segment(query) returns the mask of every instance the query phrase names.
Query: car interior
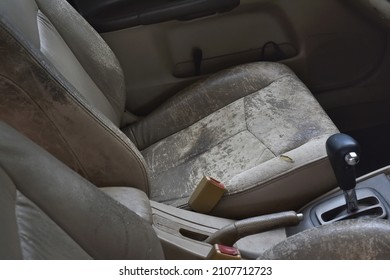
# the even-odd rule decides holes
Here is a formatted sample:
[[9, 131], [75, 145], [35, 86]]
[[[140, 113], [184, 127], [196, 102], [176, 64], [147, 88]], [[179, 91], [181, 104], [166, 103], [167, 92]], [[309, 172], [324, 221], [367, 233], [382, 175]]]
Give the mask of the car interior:
[[390, 136], [389, 90], [390, 54], [389, 42], [390, 3], [385, 0], [79, 0], [1, 0], [0, 5], [0, 161], [1, 220], [0, 259], [347, 259], [390, 259], [390, 152], [387, 147]]

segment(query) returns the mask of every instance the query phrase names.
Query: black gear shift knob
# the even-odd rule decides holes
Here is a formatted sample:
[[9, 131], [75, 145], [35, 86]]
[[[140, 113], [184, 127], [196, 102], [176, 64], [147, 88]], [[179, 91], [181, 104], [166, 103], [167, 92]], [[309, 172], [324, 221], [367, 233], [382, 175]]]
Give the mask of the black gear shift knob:
[[356, 185], [356, 176], [355, 165], [359, 162], [360, 152], [360, 148], [358, 143], [350, 136], [345, 134], [339, 133], [340, 134], [335, 134], [328, 138], [326, 145], [326, 149], [328, 157], [334, 171], [337, 180], [341, 189], [346, 190], [353, 189]]
[[326, 148], [327, 154], [340, 188], [344, 191], [347, 207], [348, 212], [352, 212], [358, 209], [356, 194], [355, 190], [356, 182], [356, 176], [355, 165], [358, 164], [360, 156], [360, 148], [358, 143], [351, 136], [344, 134], [340, 133], [330, 136], [326, 143]]

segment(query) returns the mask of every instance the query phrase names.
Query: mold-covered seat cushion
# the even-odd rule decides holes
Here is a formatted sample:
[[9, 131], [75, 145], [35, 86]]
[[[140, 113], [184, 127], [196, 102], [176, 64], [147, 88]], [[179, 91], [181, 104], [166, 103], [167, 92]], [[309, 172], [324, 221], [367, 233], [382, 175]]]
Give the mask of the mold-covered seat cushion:
[[196, 84], [185, 90], [142, 121], [134, 125], [132, 130], [133, 134], [151, 171], [151, 199], [178, 206], [185, 204], [197, 184], [204, 175], [209, 175], [227, 184], [228, 193], [214, 212], [237, 217], [259, 213], [276, 211], [288, 207], [294, 208], [306, 200], [314, 197], [327, 190], [334, 180], [326, 156], [324, 143], [329, 136], [337, 132], [337, 129], [306, 87], [302, 83], [287, 67], [274, 63], [253, 63], [226, 70]]

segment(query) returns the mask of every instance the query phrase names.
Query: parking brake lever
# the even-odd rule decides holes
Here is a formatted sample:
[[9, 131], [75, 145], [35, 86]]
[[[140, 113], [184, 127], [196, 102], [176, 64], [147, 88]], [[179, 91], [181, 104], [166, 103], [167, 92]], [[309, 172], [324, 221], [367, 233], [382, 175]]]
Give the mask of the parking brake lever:
[[297, 213], [293, 211], [286, 211], [288, 212], [283, 212], [272, 214], [255, 217], [237, 221], [217, 231], [207, 238], [205, 241], [206, 242], [212, 245], [217, 244], [221, 244], [227, 246], [232, 246], [240, 239], [247, 236], [271, 230], [277, 228], [297, 225], [301, 221], [303, 220], [303, 215]]

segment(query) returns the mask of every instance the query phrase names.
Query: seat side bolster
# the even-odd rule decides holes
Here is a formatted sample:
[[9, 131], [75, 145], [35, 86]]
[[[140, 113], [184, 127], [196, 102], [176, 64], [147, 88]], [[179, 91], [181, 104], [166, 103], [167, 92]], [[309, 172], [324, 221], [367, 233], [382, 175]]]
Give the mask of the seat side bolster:
[[74, 55], [85, 70], [110, 103], [114, 110], [117, 116], [120, 120], [124, 112], [126, 95], [125, 88], [124, 77], [122, 69], [115, 55], [106, 43], [94, 29], [86, 22], [84, 18], [79, 15], [67, 1], [55, 0], [35, 0], [40, 10], [48, 17], [55, 28], [71, 50]]
[[135, 213], [148, 223], [152, 225], [153, 223], [152, 211], [149, 199], [148, 198], [145, 193], [137, 189], [128, 187], [118, 186], [112, 186], [108, 187], [100, 188], [100, 189], [109, 196], [123, 205]]
[[[12, 31], [9, 26], [2, 26], [0, 30], [2, 56], [0, 56], [0, 74], [1, 78], [0, 87], [7, 87], [1, 91], [0, 106], [0, 119], [5, 120], [12, 126], [29, 137], [59, 159], [67, 163], [72, 163], [71, 167], [84, 175], [97, 186], [123, 185], [136, 187], [149, 194], [148, 172], [143, 157], [131, 141], [113, 124], [104, 116], [86, 103], [69, 83], [65, 81], [55, 69], [45, 62], [45, 58], [27, 43], [19, 38], [17, 32]], [[42, 134], [48, 135], [45, 130], [51, 130], [56, 137], [42, 141]], [[5, 98], [9, 90], [11, 83], [15, 89], [12, 98]], [[19, 106], [21, 101], [33, 103], [28, 106]], [[39, 112], [39, 116], [31, 111], [32, 106]], [[66, 144], [55, 139], [62, 139]]]
[[162, 250], [158, 239], [152, 227], [135, 214], [106, 195], [93, 185], [77, 174], [39, 147], [3, 123], [0, 123], [0, 164], [18, 188], [20, 192], [35, 204], [45, 213], [91, 256], [96, 259], [144, 259], [163, 258]]

